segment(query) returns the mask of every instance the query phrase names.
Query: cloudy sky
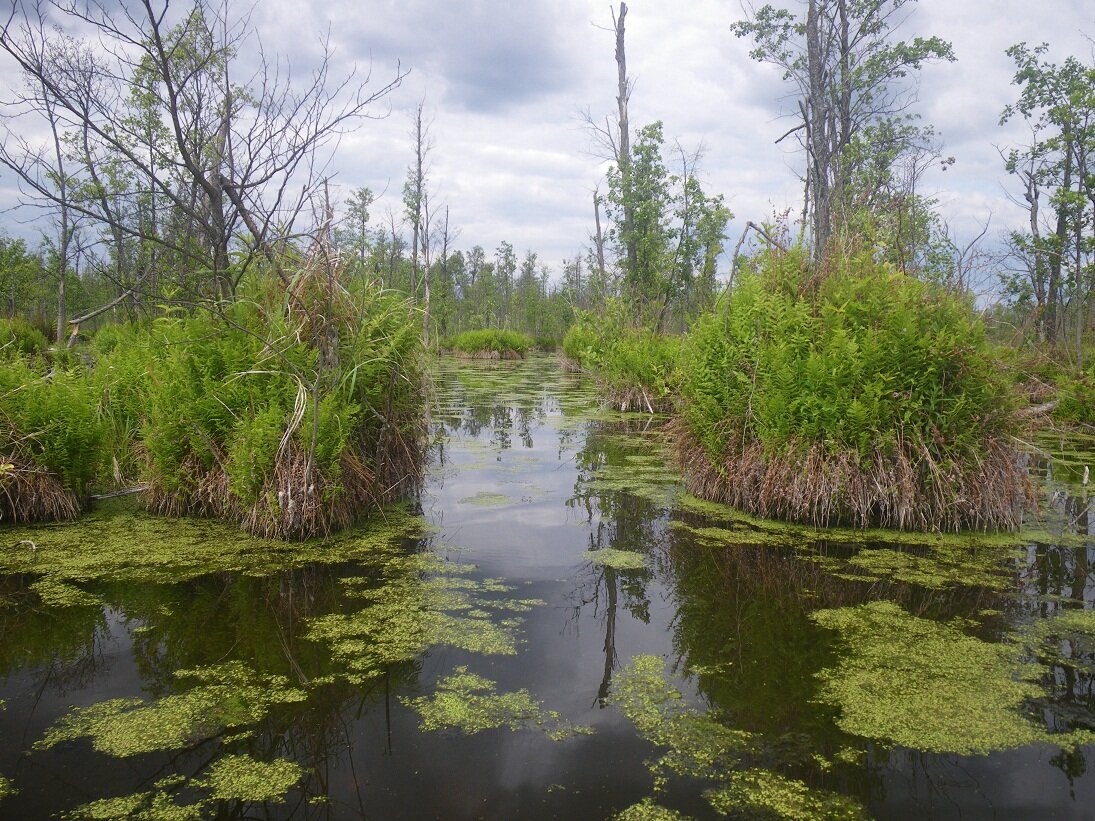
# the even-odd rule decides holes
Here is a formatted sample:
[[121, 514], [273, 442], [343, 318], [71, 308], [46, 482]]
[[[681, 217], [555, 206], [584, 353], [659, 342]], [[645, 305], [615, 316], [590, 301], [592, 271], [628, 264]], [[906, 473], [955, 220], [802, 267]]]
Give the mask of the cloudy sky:
[[[591, 196], [604, 171], [578, 118], [585, 108], [601, 118], [613, 110], [616, 78], [609, 2], [586, 0], [262, 0], [254, 5], [253, 19], [266, 49], [291, 59], [297, 71], [318, 53], [320, 40], [328, 31], [340, 64], [370, 69], [378, 82], [390, 76], [397, 61], [411, 73], [377, 113], [391, 112], [343, 139], [334, 163], [341, 192], [364, 185], [384, 194], [373, 209], [379, 220], [389, 208], [399, 213], [402, 182], [412, 154], [411, 113], [423, 100], [431, 130], [430, 181], [434, 201], [447, 204], [462, 247], [480, 244], [490, 251], [506, 239], [521, 252], [530, 248], [557, 271], [560, 261], [582, 250], [593, 226]], [[795, 174], [803, 160], [790, 143], [773, 144], [789, 125], [780, 114], [793, 105], [777, 69], [750, 61], [748, 42], [734, 38], [729, 25], [744, 14], [737, 0], [632, 0], [627, 17], [627, 57], [635, 88], [630, 109], [634, 126], [662, 119], [667, 137], [687, 147], [706, 146], [703, 171], [708, 192], [723, 192], [736, 217], [729, 230], [734, 242], [746, 220], [760, 220], [780, 209], [800, 207], [801, 187]], [[973, 236], [990, 216], [993, 236], [1024, 218], [1005, 193], [1016, 188], [1003, 171], [997, 148], [1022, 143], [1023, 125], [998, 126], [1001, 110], [1016, 97], [1006, 47], [1020, 41], [1049, 43], [1056, 61], [1073, 54], [1092, 62], [1095, 3], [1076, 0], [921, 0], [900, 28], [899, 35], [935, 34], [953, 42], [957, 63], [928, 66], [921, 76], [917, 113], [936, 127], [956, 165], [927, 179], [927, 190], [938, 197], [943, 214], [959, 236]]]

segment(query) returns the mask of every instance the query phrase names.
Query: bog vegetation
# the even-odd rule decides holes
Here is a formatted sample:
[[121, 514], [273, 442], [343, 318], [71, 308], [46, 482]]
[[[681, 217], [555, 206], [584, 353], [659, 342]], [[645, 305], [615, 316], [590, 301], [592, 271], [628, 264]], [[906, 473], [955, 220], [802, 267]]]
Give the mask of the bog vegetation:
[[[332, 77], [330, 55], [321, 49], [309, 84], [267, 62], [246, 86], [233, 85], [235, 60], [258, 47], [257, 32], [226, 8], [195, 0], [183, 13], [59, 7], [54, 17], [22, 3], [0, 35], [0, 57], [23, 74], [21, 90], [0, 112], [8, 126], [0, 160], [42, 218], [43, 245], [0, 237], [2, 455], [0, 519], [22, 521], [74, 517], [92, 493], [139, 486], [151, 510], [227, 518], [253, 533], [298, 538], [342, 526], [416, 483], [422, 462], [423, 350], [501, 360], [561, 346], [564, 366], [592, 375], [607, 402], [624, 411], [671, 414], [687, 479], [696, 492], [765, 515], [807, 522], [936, 529], [1015, 527], [1031, 497], [1017, 435], [1030, 423], [1095, 424], [1095, 372], [1091, 357], [1095, 120], [1091, 64], [1050, 60], [1048, 47], [1014, 46], [1016, 100], [1001, 117], [1028, 121], [1033, 142], [1004, 150], [1004, 166], [1029, 210], [1029, 230], [1009, 233], [1004, 263], [953, 237], [921, 183], [925, 169], [950, 163], [932, 127], [912, 117], [918, 71], [956, 58], [939, 36], [901, 41], [891, 25], [914, 0], [812, 0], [804, 13], [765, 5], [732, 27], [758, 61], [779, 65], [798, 105], [788, 134], [803, 150], [802, 220], [752, 215], [732, 248], [725, 196], [705, 189], [701, 152], [672, 142], [662, 121], [632, 124], [623, 3], [612, 17], [618, 79], [612, 116], [586, 116], [593, 150], [608, 166], [592, 200], [590, 241], [552, 272], [532, 249], [457, 247], [458, 230], [429, 175], [435, 142], [421, 103], [413, 109], [407, 171], [399, 203], [383, 203], [364, 185], [339, 191], [319, 172], [342, 134], [367, 123], [400, 89], [402, 70], [372, 84]], [[999, 297], [987, 308], [970, 294], [988, 283]]]

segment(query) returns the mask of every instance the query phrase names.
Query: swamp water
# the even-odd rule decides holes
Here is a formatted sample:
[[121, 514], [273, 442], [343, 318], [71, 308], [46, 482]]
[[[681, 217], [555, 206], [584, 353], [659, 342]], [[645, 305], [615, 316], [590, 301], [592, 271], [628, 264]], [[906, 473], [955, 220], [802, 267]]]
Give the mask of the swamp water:
[[545, 357], [518, 363], [441, 363], [435, 375], [437, 445], [419, 516], [393, 509], [377, 525], [306, 546], [257, 541], [208, 522], [156, 519], [120, 506], [102, 509], [76, 524], [0, 532], [0, 818], [275, 819], [572, 818], [1090, 818], [1095, 817], [1095, 780], [1086, 772], [1095, 739], [1095, 632], [1088, 501], [1079, 483], [1095, 442], [1045, 440], [1047, 497], [1039, 518], [1021, 537], [942, 537], [798, 529], [752, 520], [682, 493], [654, 421], [599, 409], [592, 388]]

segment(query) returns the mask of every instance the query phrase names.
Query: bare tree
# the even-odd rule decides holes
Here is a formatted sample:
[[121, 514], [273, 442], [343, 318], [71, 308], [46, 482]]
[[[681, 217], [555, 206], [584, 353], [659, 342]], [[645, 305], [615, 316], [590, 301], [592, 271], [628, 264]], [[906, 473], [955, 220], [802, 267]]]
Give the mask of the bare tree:
[[[53, 102], [60, 129], [80, 136], [82, 162], [89, 171], [116, 163], [125, 167], [134, 196], [152, 197], [169, 209], [179, 230], [166, 232], [156, 221], [126, 219], [106, 196], [111, 182], [98, 180], [99, 196], [82, 199], [71, 207], [121, 236], [158, 245], [193, 268], [209, 271], [205, 296], [230, 297], [248, 265], [260, 254], [283, 279], [278, 248], [298, 235], [295, 224], [321, 182], [329, 148], [346, 132], [370, 117], [386, 115], [375, 108], [406, 76], [399, 67], [389, 81], [371, 90], [369, 75], [332, 78], [330, 42], [323, 40], [320, 59], [302, 84], [285, 63], [269, 61], [247, 17], [230, 16], [227, 6], [196, 0], [181, 14], [173, 13], [168, 0], [121, 0], [115, 4], [89, 0], [54, 0], [47, 4], [18, 2], [0, 32], [0, 54], [14, 62]], [[153, 121], [162, 125], [162, 133], [150, 140], [148, 120], [133, 116], [130, 91], [139, 88]], [[257, 67], [244, 84], [234, 78], [242, 53], [257, 53]], [[5, 161], [38, 197], [56, 202], [56, 193]], [[13, 115], [42, 112], [32, 101], [16, 101], [4, 111], [9, 124]], [[79, 41], [48, 25], [48, 14], [88, 36]]]
[[749, 12], [749, 19], [732, 24], [735, 35], [753, 39], [752, 58], [779, 66], [796, 93], [796, 124], [777, 139], [777, 143], [795, 134], [806, 152], [805, 203], [817, 260], [824, 257], [847, 186], [858, 164], [877, 158], [878, 147], [872, 145], [872, 129], [882, 125], [885, 138], [915, 139], [918, 130], [899, 119], [915, 99], [913, 89], [900, 81], [932, 59], [955, 60], [950, 44], [935, 37], [896, 42], [888, 35], [902, 20], [902, 9], [913, 0], [808, 0], [804, 20], [787, 10], [767, 5]]

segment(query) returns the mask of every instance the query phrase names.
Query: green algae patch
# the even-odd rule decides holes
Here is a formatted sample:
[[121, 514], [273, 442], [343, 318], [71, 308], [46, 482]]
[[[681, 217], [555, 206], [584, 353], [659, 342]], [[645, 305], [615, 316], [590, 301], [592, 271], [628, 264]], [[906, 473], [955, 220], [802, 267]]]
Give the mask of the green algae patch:
[[[682, 493], [675, 504], [678, 511], [701, 515], [713, 521], [732, 523], [732, 528], [716, 528], [727, 530], [729, 534], [737, 534], [748, 528], [765, 535], [752, 543], [757, 545], [772, 542], [804, 545], [822, 541], [833, 544], [864, 545], [894, 544], [903, 546], [990, 547], [1018, 547], [1030, 539], [1027, 533], [970, 531], [952, 532], [923, 532], [873, 528], [860, 529], [843, 527], [819, 528], [801, 524], [787, 523], [752, 515], [726, 504], [702, 499], [688, 493]], [[728, 535], [727, 539], [734, 540], [737, 535]]]
[[484, 655], [512, 655], [516, 653], [516, 630], [521, 622], [517, 615], [543, 603], [535, 599], [499, 598], [513, 589], [493, 578], [477, 581], [458, 574], [467, 567], [450, 565], [431, 553], [392, 558], [382, 566], [380, 579], [354, 578], [341, 580], [349, 596], [363, 604], [356, 612], [325, 615], [311, 620], [305, 638], [325, 644], [336, 661], [343, 667], [342, 676], [356, 684], [377, 677], [394, 665], [411, 661], [432, 646], [445, 645]]
[[[75, 523], [5, 531], [4, 536], [14, 547], [0, 549], [0, 575], [22, 573], [40, 576], [33, 586], [46, 606], [73, 606], [100, 603], [84, 586], [95, 582], [158, 584], [179, 583], [212, 573], [231, 572], [263, 576], [314, 563], [328, 564], [359, 559], [368, 560], [423, 534], [423, 521], [400, 507], [384, 508], [373, 521], [331, 537], [296, 543], [250, 537], [229, 525], [205, 520], [161, 517], [114, 507], [92, 513]], [[19, 546], [22, 541], [34, 541], [35, 550]]]
[[646, 567], [645, 558], [643, 554], [632, 551], [620, 550], [613, 548], [600, 548], [582, 553], [582, 558], [595, 564], [604, 566], [616, 570], [623, 571], [640, 570]]
[[47, 607], [75, 607], [98, 606], [102, 604], [99, 598], [75, 585], [53, 576], [46, 576], [31, 584], [30, 588], [37, 593], [42, 604]]
[[126, 757], [157, 751], [180, 749], [218, 734], [227, 728], [246, 727], [264, 718], [276, 704], [305, 701], [305, 693], [289, 686], [285, 677], [259, 674], [239, 662], [230, 662], [224, 665], [177, 672], [177, 679], [198, 681], [198, 685], [183, 693], [169, 695], [152, 702], [132, 698], [112, 699], [74, 710], [54, 724], [42, 739], [34, 744], [34, 749], [47, 749], [65, 741], [88, 737], [96, 750], [117, 757]]
[[973, 755], [1019, 747], [1038, 741], [1068, 746], [1089, 740], [1081, 733], [1052, 734], [1029, 718], [1024, 705], [1044, 694], [1040, 687], [1028, 680], [1038, 673], [1023, 661], [1020, 643], [991, 644], [962, 633], [958, 627], [912, 616], [895, 603], [880, 601], [853, 607], [819, 611], [811, 616], [821, 626], [836, 631], [846, 653], [835, 667], [821, 672], [820, 700], [841, 709], [837, 724], [848, 733], [928, 752]]
[[764, 812], [783, 818], [816, 821], [866, 818], [865, 810], [850, 798], [826, 791], [813, 789], [803, 782], [757, 767], [758, 762], [768, 757], [764, 737], [727, 726], [710, 713], [704, 713], [685, 704], [681, 693], [666, 680], [666, 663], [657, 656], [639, 655], [616, 676], [611, 700], [636, 727], [642, 737], [666, 751], [648, 765], [654, 777], [655, 795], [664, 788], [670, 774], [710, 781], [713, 786], [703, 794], [718, 813]]
[[247, 755], [229, 755], [217, 760], [209, 767], [206, 778], [199, 785], [210, 790], [214, 799], [223, 800], [236, 800], [246, 802], [260, 802], [283, 803], [286, 795], [298, 782], [303, 774], [302, 768], [294, 762], [282, 759], [265, 762], [257, 760]]
[[470, 672], [465, 666], [460, 666], [450, 675], [439, 680], [434, 695], [400, 699], [404, 704], [420, 714], [422, 730], [431, 731], [453, 728], [469, 735], [491, 729], [504, 728], [514, 731], [533, 726], [541, 728], [553, 740], [560, 741], [577, 734], [586, 734], [593, 731], [587, 727], [577, 727], [563, 720], [557, 712], [547, 710], [524, 689], [499, 693], [495, 682]]
[[1016, 554], [1012, 551], [1002, 551], [998, 548], [984, 549], [968, 548], [948, 543], [933, 546], [925, 553], [884, 548], [865, 548], [848, 560], [848, 565], [859, 571], [865, 571], [874, 579], [886, 578], [931, 589], [944, 589], [950, 587], [982, 587], [1001, 591], [1010, 589], [1013, 583], [1006, 565]]
[[648, 797], [641, 801], [619, 812], [612, 816], [613, 821], [691, 821], [691, 818], [671, 809], [661, 806]]
[[103, 799], [81, 805], [69, 812], [64, 817], [73, 821], [116, 821], [121, 818], [130, 821], [200, 821], [203, 817], [202, 804], [179, 805], [169, 794], [159, 790]]
[[0, 776], [0, 801], [7, 797], [15, 794], [18, 792], [11, 781], [7, 778], [3, 776]]
[[514, 500], [510, 496], [500, 493], [484, 492], [460, 499], [458, 503], [487, 507], [503, 506], [512, 504]]
[[706, 793], [707, 800], [717, 812], [727, 815], [742, 807], [758, 810], [778, 817], [798, 821], [858, 821], [868, 817], [864, 808], [851, 798], [812, 790], [802, 782], [762, 769], [753, 769], [737, 773], [729, 785]]

